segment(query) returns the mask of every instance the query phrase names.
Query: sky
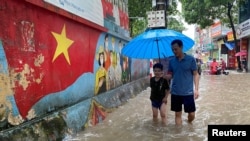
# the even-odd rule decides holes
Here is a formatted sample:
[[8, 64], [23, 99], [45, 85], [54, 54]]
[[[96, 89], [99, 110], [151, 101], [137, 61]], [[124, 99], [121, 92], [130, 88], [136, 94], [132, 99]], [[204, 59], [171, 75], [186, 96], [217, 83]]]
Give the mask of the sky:
[[194, 25], [192, 25], [184, 24], [187, 29], [188, 30], [183, 31], [183, 34], [189, 37], [194, 40], [194, 29], [195, 29]]
[[[184, 21], [183, 20], [184, 24], [184, 25], [187, 30], [183, 31], [183, 34], [193, 39], [194, 41], [194, 34], [195, 26], [194, 25], [190, 25], [188, 24]], [[181, 13], [181, 4], [182, 3], [178, 2], [177, 8]]]

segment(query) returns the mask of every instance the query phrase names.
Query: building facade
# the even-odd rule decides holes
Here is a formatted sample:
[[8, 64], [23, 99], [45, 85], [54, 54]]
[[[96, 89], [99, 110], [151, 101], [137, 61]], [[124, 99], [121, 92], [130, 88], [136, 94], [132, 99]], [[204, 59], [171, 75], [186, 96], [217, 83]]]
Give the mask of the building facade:
[[[199, 27], [196, 27], [195, 36], [196, 42], [196, 47], [203, 52], [206, 56], [205, 55], [205, 60], [208, 60], [213, 58], [220, 59], [218, 58], [223, 58], [227, 63], [227, 67], [230, 69], [234, 69], [238, 68], [238, 66], [235, 45], [232, 30], [223, 26], [223, 23], [219, 22], [215, 22], [214, 24], [209, 27], [205, 29], [199, 29]], [[244, 57], [248, 60], [246, 61], [249, 62], [250, 60], [249, 50], [250, 46], [249, 41], [250, 43], [250, 0], [245, 0], [247, 1], [242, 1], [240, 2], [239, 11], [239, 22], [237, 26], [235, 26], [236, 31], [237, 45], [241, 49], [238, 51], [242, 52], [246, 52], [246, 55], [240, 55], [240, 61], [242, 61]], [[250, 63], [247, 64], [248, 71], [250, 67]]]
[[[247, 52], [247, 54], [245, 55], [240, 56], [240, 58], [242, 61], [244, 57], [245, 58], [247, 59], [247, 62], [249, 62], [250, 60], [250, 55], [249, 53], [250, 45], [249, 41], [250, 43], [250, 0], [245, 0], [247, 1], [241, 1], [241, 4], [239, 10], [239, 24], [236, 30], [237, 36], [240, 41], [240, 51], [243, 52]], [[248, 71], [250, 67], [250, 63], [247, 64], [247, 67]]]

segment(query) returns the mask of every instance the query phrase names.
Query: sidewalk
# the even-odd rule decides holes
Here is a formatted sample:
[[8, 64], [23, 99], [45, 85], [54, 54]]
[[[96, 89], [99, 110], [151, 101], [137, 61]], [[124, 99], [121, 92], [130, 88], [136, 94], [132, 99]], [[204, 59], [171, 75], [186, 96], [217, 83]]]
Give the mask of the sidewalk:
[[228, 74], [245, 74], [250, 72], [239, 72], [236, 70], [226, 70], [230, 73]]

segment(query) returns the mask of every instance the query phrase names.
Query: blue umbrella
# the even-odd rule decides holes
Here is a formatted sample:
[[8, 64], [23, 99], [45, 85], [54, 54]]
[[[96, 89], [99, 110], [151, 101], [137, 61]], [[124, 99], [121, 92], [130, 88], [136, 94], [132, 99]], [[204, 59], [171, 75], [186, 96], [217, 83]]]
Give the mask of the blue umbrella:
[[179, 32], [173, 30], [165, 29], [151, 29], [144, 32], [133, 39], [125, 46], [123, 48], [121, 53], [126, 56], [128, 57], [142, 59], [150, 59], [163, 58], [169, 57], [174, 55], [171, 48], [171, 42], [176, 39], [178, 39], [182, 40], [183, 44], [183, 51], [185, 52], [192, 48], [194, 44], [193, 40], [187, 36]]

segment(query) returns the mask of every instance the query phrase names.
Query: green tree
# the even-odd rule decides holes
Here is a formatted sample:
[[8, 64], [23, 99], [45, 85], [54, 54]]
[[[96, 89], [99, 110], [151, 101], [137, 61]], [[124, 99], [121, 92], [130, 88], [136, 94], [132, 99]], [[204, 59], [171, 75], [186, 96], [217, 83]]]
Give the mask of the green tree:
[[[146, 29], [147, 25], [147, 11], [157, 10], [156, 9], [155, 7], [152, 7], [152, 0], [128, 0], [128, 13], [130, 18], [129, 22], [131, 37], [134, 37], [141, 33]], [[179, 31], [180, 32], [181, 32], [185, 29], [183, 25], [182, 21], [176, 19], [173, 15], [180, 15], [180, 14], [177, 9], [177, 0], [172, 0], [172, 2], [166, 9], [166, 15], [168, 20], [166, 20], [167, 22], [167, 28]]]
[[[237, 0], [179, 0], [182, 4], [182, 10], [183, 16], [186, 22], [190, 24], [196, 24], [200, 25], [201, 29], [212, 25], [215, 19], [219, 19], [220, 20], [229, 27], [231, 27], [230, 20], [232, 18], [233, 23], [237, 25], [238, 19], [238, 4]], [[231, 18], [228, 15], [228, 9], [230, 8], [229, 5], [231, 5], [232, 6], [230, 10]]]
[[170, 29], [180, 32], [181, 32], [187, 29], [183, 26], [183, 23], [180, 18], [178, 21], [177, 18], [172, 17], [168, 17], [168, 21], [167, 25], [169, 26], [167, 26], [169, 30]]
[[[240, 52], [240, 48], [237, 46], [237, 42], [235, 29], [234, 25], [238, 23], [238, 12], [239, 2], [242, 0], [179, 0], [182, 4], [183, 16], [186, 22], [190, 24], [197, 24], [202, 28], [204, 28], [213, 24], [214, 20], [218, 19], [224, 24], [232, 28], [233, 33], [234, 37], [235, 47], [236, 52]], [[238, 58], [237, 56], [238, 65], [239, 69], [241, 69], [240, 60], [239, 56]]]
[[[151, 11], [152, 9], [152, 0], [128, 0], [128, 6], [129, 24], [131, 37], [133, 37], [139, 34], [145, 27], [141, 26], [143, 25], [147, 25], [146, 22], [147, 15], [146, 14], [147, 11]], [[142, 17], [143, 19], [140, 18]]]

